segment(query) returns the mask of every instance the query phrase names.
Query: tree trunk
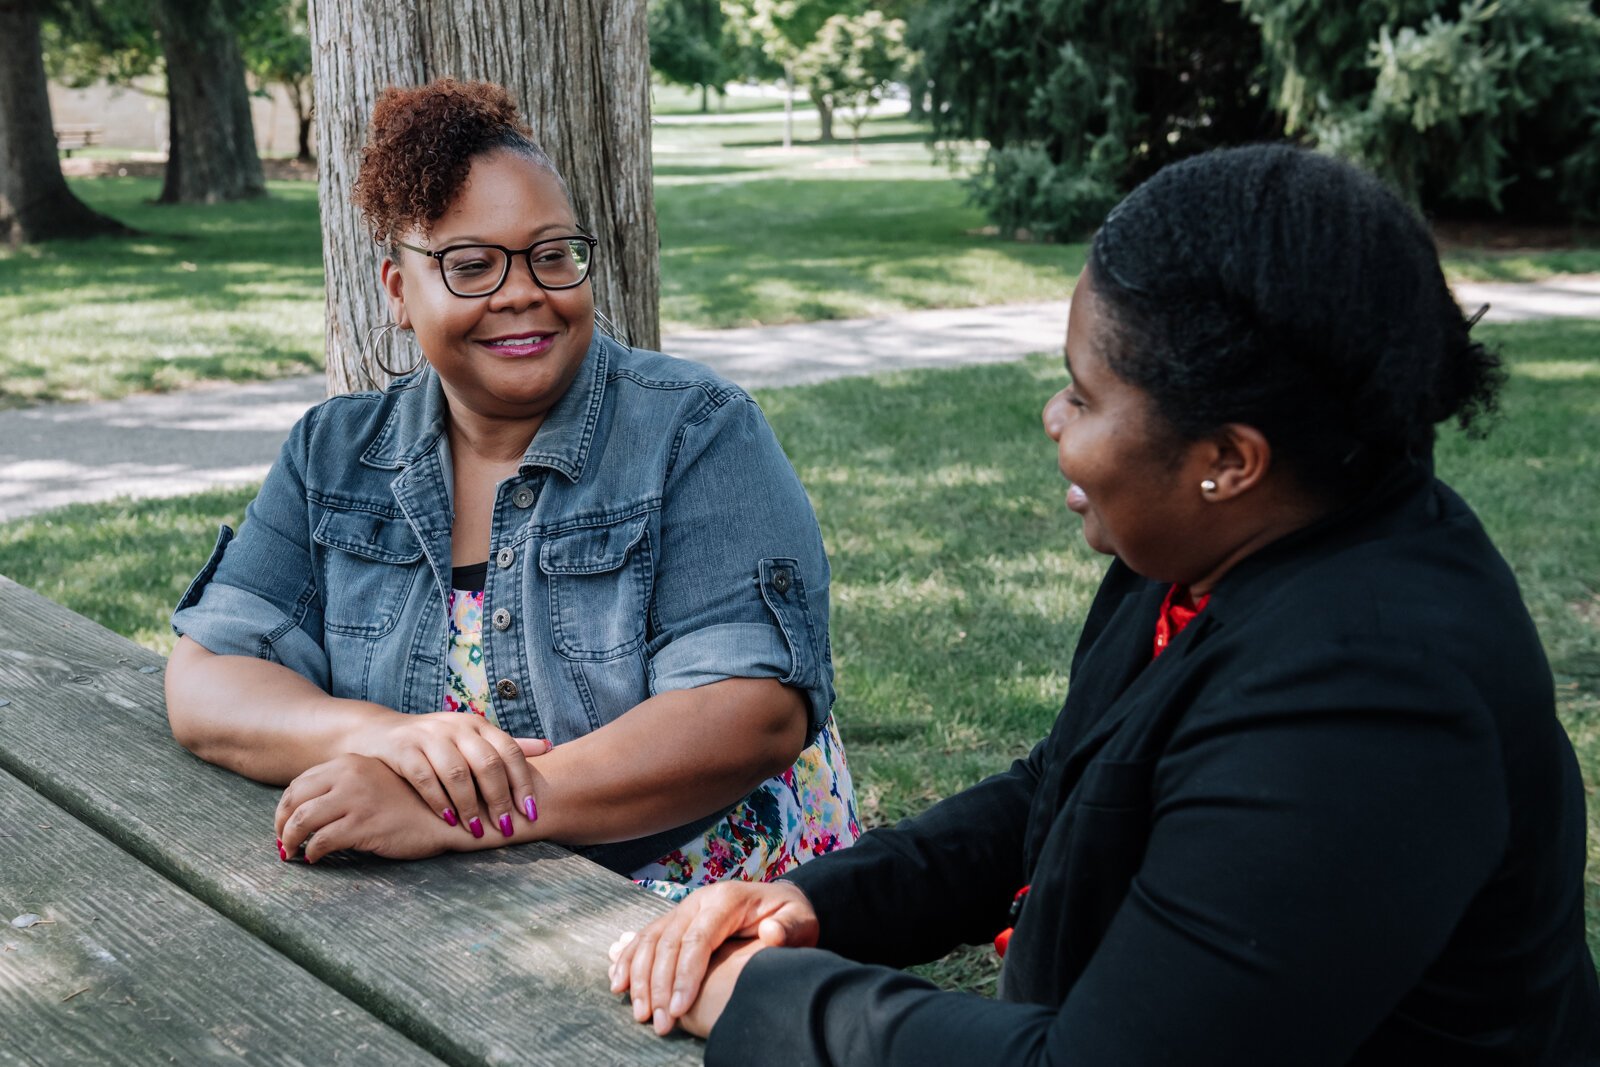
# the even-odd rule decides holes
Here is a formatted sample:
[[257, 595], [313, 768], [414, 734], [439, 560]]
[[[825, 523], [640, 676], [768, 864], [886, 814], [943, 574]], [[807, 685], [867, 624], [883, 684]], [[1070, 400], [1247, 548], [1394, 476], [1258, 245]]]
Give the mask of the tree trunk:
[[0, 0], [0, 243], [15, 244], [59, 238], [131, 233], [125, 226], [92, 210], [72, 193], [61, 173], [42, 58], [39, 16], [32, 0]]
[[314, 161], [311, 145], [312, 126], [315, 106], [310, 74], [285, 83], [297, 119], [297, 162], [310, 163]]
[[509, 90], [534, 133], [568, 181], [579, 221], [588, 224], [601, 240], [591, 273], [597, 304], [637, 347], [658, 348], [658, 240], [652, 190], [648, 49], [645, 0], [329, 0], [311, 0], [310, 14], [315, 83], [320, 196], [324, 239], [327, 363], [330, 392], [341, 392], [384, 384], [389, 379], [377, 360], [402, 370], [418, 358], [407, 342], [371, 333], [390, 320], [378, 283], [378, 253], [349, 198], [377, 93], [389, 85], [418, 85], [441, 76], [498, 82]]
[[783, 64], [784, 80], [784, 130], [782, 147], [787, 151], [793, 147], [793, 108], [794, 82], [792, 61], [787, 61]]
[[264, 196], [265, 186], [252, 123], [244, 67], [235, 30], [218, 0], [152, 0], [151, 8], [161, 42], [168, 87], [170, 149], [160, 203], [212, 203]]
[[823, 143], [832, 143], [835, 139], [833, 129], [834, 111], [833, 102], [830, 95], [822, 93], [812, 92], [810, 96], [819, 114], [819, 141]]

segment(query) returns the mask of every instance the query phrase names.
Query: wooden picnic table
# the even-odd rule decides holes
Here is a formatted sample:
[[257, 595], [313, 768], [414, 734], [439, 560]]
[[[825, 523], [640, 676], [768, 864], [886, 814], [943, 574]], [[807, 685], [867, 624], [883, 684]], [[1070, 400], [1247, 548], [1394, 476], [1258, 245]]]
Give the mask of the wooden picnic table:
[[683, 1036], [659, 1040], [607, 989], [603, 954], [616, 933], [649, 922], [666, 904], [623, 878], [557, 846], [535, 844], [402, 864], [346, 853], [309, 866], [279, 862], [271, 823], [278, 792], [202, 762], [174, 743], [166, 725], [160, 657], [0, 575], [0, 989], [0, 1063], [267, 1064], [696, 1063], [700, 1045]]

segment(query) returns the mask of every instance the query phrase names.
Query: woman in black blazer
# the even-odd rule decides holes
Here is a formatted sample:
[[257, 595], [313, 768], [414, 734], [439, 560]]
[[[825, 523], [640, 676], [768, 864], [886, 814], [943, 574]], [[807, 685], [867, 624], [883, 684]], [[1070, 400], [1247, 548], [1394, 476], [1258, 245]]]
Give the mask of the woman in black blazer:
[[[1169, 167], [1132, 194], [1104, 222], [1074, 296], [1065, 354], [1073, 382], [1046, 405], [1043, 418], [1090, 546], [1115, 557], [1084, 626], [1064, 707], [1050, 736], [1008, 771], [773, 884], [713, 886], [613, 950], [612, 988], [630, 992], [637, 1019], [709, 1035], [707, 1063], [1018, 1064], [1576, 1064], [1600, 1062], [1600, 993], [1584, 938], [1585, 790], [1554, 709], [1551, 675], [1513, 577], [1468, 507], [1431, 473], [1434, 424], [1491, 410], [1502, 374], [1454, 303], [1421, 220], [1374, 180], [1329, 158], [1281, 146], [1216, 152]], [[1009, 946], [996, 1000], [942, 991], [895, 968], [998, 937]]]

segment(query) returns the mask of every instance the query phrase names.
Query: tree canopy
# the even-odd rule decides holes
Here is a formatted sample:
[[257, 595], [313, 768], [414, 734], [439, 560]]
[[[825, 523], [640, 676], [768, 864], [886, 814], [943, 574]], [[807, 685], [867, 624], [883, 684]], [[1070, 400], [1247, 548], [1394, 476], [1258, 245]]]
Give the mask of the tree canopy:
[[982, 138], [990, 145], [973, 183], [974, 195], [1000, 226], [1054, 238], [1079, 235], [1128, 189], [1167, 162], [1208, 148], [1288, 136], [1362, 162], [1430, 211], [1535, 218], [1578, 218], [1600, 210], [1600, 21], [1588, 0], [1365, 0], [1345, 6], [1283, 0], [930, 0], [913, 22], [910, 42], [923, 53], [935, 138]]

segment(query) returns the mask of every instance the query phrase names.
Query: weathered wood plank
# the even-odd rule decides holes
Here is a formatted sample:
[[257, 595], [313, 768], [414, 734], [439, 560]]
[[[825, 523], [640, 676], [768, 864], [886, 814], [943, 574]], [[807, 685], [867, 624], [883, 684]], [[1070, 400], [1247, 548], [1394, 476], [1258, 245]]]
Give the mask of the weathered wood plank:
[[[0, 773], [0, 811], [7, 813], [0, 835], [0, 1017], [6, 1020], [0, 1040], [0, 1063], [95, 1064], [181, 1064], [242, 1062], [257, 1064], [349, 1063], [434, 1064], [441, 1062], [180, 888], [168, 882], [9, 775]], [[47, 921], [15, 929], [9, 921], [31, 913]]]
[[271, 825], [277, 792], [201, 762], [176, 745], [166, 727], [159, 657], [0, 576], [0, 702], [0, 766], [241, 925], [439, 1057], [452, 1063], [688, 1063], [700, 1060], [700, 1045], [686, 1038], [659, 1041], [606, 988], [603, 953], [617, 931], [640, 926], [664, 910], [664, 903], [610, 872], [554, 846], [537, 845], [402, 864], [362, 858], [331, 859], [312, 867], [278, 862]]

